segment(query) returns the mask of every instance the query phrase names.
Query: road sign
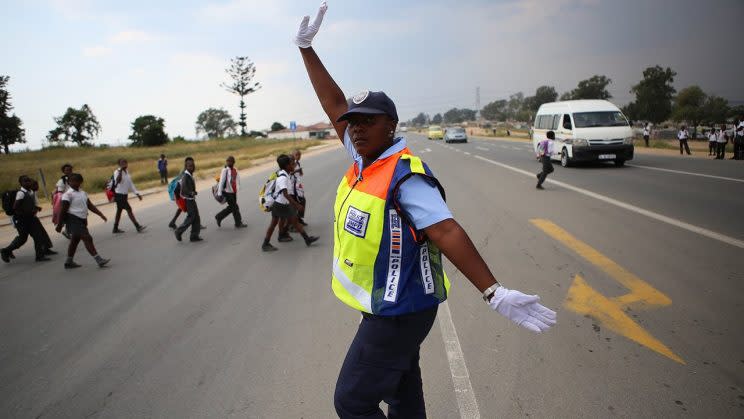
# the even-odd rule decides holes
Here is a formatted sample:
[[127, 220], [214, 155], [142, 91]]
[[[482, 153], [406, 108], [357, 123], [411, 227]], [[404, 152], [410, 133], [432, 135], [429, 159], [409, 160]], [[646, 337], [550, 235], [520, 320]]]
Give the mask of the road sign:
[[291, 121], [290, 120], [289, 127], [292, 132], [295, 132], [297, 128], [297, 126], [296, 121]]

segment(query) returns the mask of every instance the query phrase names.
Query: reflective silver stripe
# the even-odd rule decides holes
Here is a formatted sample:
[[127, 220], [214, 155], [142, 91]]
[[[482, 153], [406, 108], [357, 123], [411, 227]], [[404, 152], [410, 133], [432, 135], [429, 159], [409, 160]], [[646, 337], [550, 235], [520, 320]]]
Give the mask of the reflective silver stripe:
[[396, 302], [398, 293], [398, 287], [401, 274], [402, 262], [402, 251], [403, 244], [401, 220], [395, 209], [390, 209], [389, 214], [390, 246], [386, 286], [383, 299], [389, 302]]
[[429, 244], [425, 243], [420, 246], [420, 266], [422, 278], [425, 294], [433, 294], [435, 290], [434, 284], [434, 280], [431, 268], [431, 264], [429, 250], [428, 245]]
[[346, 290], [366, 311], [370, 313], [372, 312], [371, 305], [371, 294], [358, 285], [354, 283], [350, 280], [339, 266], [339, 259], [335, 259], [333, 263], [333, 274]]

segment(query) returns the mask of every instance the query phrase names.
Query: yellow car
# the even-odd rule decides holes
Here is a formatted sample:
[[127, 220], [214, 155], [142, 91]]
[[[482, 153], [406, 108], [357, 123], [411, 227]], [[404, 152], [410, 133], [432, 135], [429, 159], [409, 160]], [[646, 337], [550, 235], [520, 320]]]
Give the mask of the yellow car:
[[439, 140], [443, 139], [444, 135], [442, 128], [439, 126], [431, 126], [428, 128], [428, 132], [427, 136], [429, 140], [439, 139]]

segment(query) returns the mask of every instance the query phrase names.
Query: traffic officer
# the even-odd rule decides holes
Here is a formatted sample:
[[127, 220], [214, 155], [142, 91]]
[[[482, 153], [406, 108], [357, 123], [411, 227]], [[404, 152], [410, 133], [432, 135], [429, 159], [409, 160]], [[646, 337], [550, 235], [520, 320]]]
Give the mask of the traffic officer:
[[531, 331], [543, 332], [556, 323], [556, 313], [539, 304], [539, 297], [507, 289], [498, 283], [466, 233], [453, 218], [444, 201], [444, 191], [431, 170], [407, 148], [405, 139], [394, 137], [398, 116], [393, 101], [384, 92], [362, 92], [347, 101], [311, 46], [312, 39], [317, 33], [328, 6], [323, 2], [313, 23], [309, 25], [309, 16], [304, 16], [295, 40], [318, 98], [353, 161], [340, 182], [334, 207], [334, 244], [332, 288], [337, 297], [352, 308], [362, 312], [362, 320], [347, 353], [337, 381], [334, 402], [337, 414], [342, 418], [385, 418], [379, 407], [381, 400], [389, 405], [389, 418], [426, 418], [418, 352], [435, 319], [438, 305], [446, 300], [450, 284], [443, 269], [442, 253], [477, 287], [491, 308]]

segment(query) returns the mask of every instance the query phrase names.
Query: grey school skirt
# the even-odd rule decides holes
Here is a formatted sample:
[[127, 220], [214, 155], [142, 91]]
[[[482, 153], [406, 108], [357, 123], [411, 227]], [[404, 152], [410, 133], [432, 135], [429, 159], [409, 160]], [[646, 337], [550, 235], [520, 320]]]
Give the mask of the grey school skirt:
[[78, 217], [71, 214], [67, 214], [66, 220], [66, 224], [68, 233], [72, 236], [77, 236], [90, 235], [87, 227], [87, 219], [83, 219]]

